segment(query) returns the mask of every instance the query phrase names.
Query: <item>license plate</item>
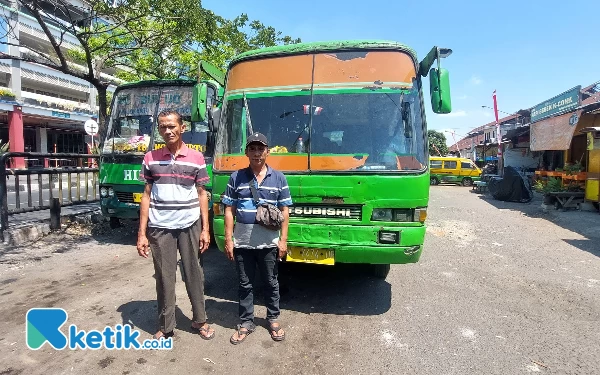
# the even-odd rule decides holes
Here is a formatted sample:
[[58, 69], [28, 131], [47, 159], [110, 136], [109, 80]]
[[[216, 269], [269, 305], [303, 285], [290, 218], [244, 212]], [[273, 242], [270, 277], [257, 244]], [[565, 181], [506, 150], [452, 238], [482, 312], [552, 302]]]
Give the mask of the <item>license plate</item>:
[[143, 194], [144, 193], [133, 193], [133, 202], [137, 203], [141, 202], [141, 201]]
[[335, 261], [335, 254], [334, 250], [328, 249], [305, 248], [303, 247], [289, 247], [286, 259], [286, 261], [293, 262], [309, 263], [327, 265], [334, 265]]

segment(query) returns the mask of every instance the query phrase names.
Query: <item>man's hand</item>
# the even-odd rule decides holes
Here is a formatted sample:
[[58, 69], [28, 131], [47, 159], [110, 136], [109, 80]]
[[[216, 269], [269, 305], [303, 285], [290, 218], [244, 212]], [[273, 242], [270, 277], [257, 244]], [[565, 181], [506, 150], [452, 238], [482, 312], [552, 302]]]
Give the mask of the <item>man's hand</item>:
[[210, 235], [208, 230], [203, 230], [200, 235], [199, 248], [201, 254], [205, 252], [208, 248], [210, 243]]
[[148, 255], [150, 251], [149, 244], [149, 242], [146, 235], [140, 235], [138, 236], [137, 247], [138, 253], [141, 257], [148, 258]]
[[280, 239], [278, 243], [278, 260], [280, 260], [282, 259], [286, 256], [287, 252], [287, 240]]
[[232, 261], [234, 260], [234, 253], [233, 251], [234, 247], [234, 243], [232, 239], [231, 238], [227, 238], [225, 242], [225, 253], [228, 259]]

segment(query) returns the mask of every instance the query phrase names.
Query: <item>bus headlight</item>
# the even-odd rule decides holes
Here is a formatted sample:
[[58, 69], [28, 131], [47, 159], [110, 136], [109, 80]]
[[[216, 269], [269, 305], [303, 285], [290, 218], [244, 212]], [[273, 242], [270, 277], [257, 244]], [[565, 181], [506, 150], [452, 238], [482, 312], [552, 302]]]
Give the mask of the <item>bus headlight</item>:
[[108, 189], [105, 187], [101, 187], [100, 190], [100, 196], [103, 197], [103, 198], [108, 196]]
[[427, 208], [423, 208], [411, 209], [389, 209], [377, 208], [373, 209], [371, 220], [374, 221], [404, 222], [419, 222], [423, 223], [427, 216]]
[[109, 187], [108, 190], [108, 196], [110, 197], [114, 196], [114, 189], [111, 187]]
[[376, 208], [378, 209], [374, 209], [372, 215], [371, 220], [374, 221], [392, 221], [393, 210], [391, 209], [380, 209]]

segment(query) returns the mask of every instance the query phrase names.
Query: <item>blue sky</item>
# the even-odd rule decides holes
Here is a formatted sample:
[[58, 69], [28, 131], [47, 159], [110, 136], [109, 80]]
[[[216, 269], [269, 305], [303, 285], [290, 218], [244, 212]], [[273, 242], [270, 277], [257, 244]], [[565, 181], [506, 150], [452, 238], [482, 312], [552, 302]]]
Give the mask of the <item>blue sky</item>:
[[[285, 35], [301, 38], [303, 42], [349, 39], [386, 39], [404, 43], [416, 50], [421, 60], [433, 45], [453, 48], [453, 53], [442, 65], [449, 70], [452, 88], [453, 113], [448, 115], [434, 115], [427, 104], [427, 120], [429, 129], [454, 130], [458, 139], [470, 130], [493, 120], [493, 111], [481, 105], [493, 107], [492, 92], [497, 89], [499, 110], [512, 113], [524, 108], [529, 108], [577, 85], [585, 86], [600, 80], [600, 50], [595, 19], [600, 12], [600, 0], [561, 2], [555, 0], [455, 1], [407, 1], [305, 0], [301, 1], [265, 0], [243, 1], [203, 0], [202, 6], [230, 19], [242, 13], [274, 27]], [[452, 144], [451, 134], [446, 134]]]

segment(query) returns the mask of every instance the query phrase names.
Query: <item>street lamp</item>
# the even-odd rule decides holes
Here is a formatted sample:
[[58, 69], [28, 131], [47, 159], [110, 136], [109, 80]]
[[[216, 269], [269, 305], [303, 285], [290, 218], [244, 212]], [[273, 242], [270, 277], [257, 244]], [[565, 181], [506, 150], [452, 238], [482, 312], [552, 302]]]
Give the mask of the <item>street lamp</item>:
[[457, 151], [459, 154], [460, 156], [460, 151], [458, 147], [458, 143], [456, 142], [455, 135], [458, 134], [453, 131], [444, 130], [443, 132], [448, 133], [450, 133], [452, 135]]

